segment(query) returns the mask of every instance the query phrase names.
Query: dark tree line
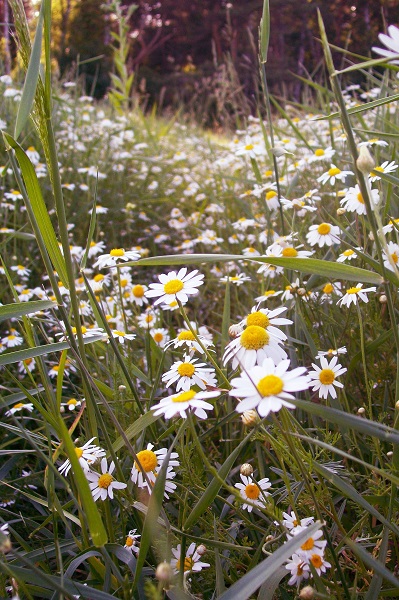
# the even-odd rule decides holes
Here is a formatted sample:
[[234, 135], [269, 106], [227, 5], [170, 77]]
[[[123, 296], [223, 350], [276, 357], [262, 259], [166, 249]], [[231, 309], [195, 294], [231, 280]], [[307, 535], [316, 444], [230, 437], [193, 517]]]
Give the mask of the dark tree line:
[[[187, 102], [194, 97], [200, 98], [202, 87], [208, 94], [213, 86], [216, 101], [234, 102], [234, 87], [250, 101], [257, 94], [258, 76], [257, 49], [258, 28], [264, 0], [134, 0], [125, 0], [122, 5], [138, 4], [130, 20], [131, 49], [128, 60], [129, 70], [136, 72], [136, 87], [152, 101], [169, 104]], [[270, 86], [277, 93], [288, 93], [296, 97], [300, 92], [300, 84], [293, 73], [303, 76], [321, 76], [322, 51], [318, 40], [317, 9], [321, 10], [330, 42], [359, 55], [370, 56], [371, 46], [377, 42], [377, 37], [387, 24], [399, 24], [399, 0], [270, 0], [271, 32], [267, 69]], [[105, 94], [109, 83], [109, 73], [112, 68], [111, 34], [118, 26], [112, 14], [103, 10], [102, 4], [111, 4], [113, 0], [53, 0], [54, 12], [54, 52], [58, 61], [61, 77], [77, 67], [86, 77], [87, 91], [99, 96]], [[3, 25], [1, 50], [5, 71], [11, 67], [11, 59], [4, 50], [8, 42], [6, 38], [12, 26]], [[6, 0], [0, 0], [0, 20], [11, 22], [12, 18], [7, 8]], [[28, 0], [24, 0], [28, 14], [32, 18], [32, 3]], [[344, 60], [342, 54], [336, 53], [336, 61]]]

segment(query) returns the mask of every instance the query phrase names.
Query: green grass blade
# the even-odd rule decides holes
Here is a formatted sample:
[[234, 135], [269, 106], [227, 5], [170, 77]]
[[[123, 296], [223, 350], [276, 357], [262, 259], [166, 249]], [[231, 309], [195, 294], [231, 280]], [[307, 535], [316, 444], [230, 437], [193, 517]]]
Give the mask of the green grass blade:
[[217, 477], [215, 476], [199, 500], [194, 507], [184, 523], [184, 530], [187, 531], [195, 524], [201, 516], [211, 505], [222, 486], [221, 478], [223, 481], [227, 477], [245, 445], [253, 435], [253, 431], [247, 435], [230, 455], [219, 469]]
[[56, 306], [55, 303], [49, 300], [38, 300], [40, 301], [18, 302], [1, 306], [0, 307], [0, 323], [10, 318], [16, 318], [25, 315], [36, 313]]
[[399, 580], [380, 562], [374, 558], [374, 557], [358, 544], [351, 540], [347, 538], [345, 541], [346, 545], [370, 568], [376, 573], [377, 573], [384, 579], [399, 589]]
[[316, 522], [308, 527], [283, 545], [274, 553], [251, 570], [219, 597], [218, 600], [246, 600], [269, 579], [273, 577], [275, 573], [292, 555], [308, 539], [323, 526], [321, 522]]
[[35, 218], [46, 246], [46, 248], [54, 267], [65, 287], [68, 287], [68, 280], [65, 262], [59, 247], [57, 238], [49, 216], [47, 208], [43, 198], [36, 173], [32, 164], [28, 157], [20, 145], [9, 135], [3, 132], [3, 136], [7, 147], [13, 149], [18, 161]]
[[344, 495], [360, 506], [369, 514], [375, 517], [396, 535], [399, 535], [399, 528], [393, 523], [389, 521], [373, 506], [350, 484], [333, 472], [317, 462], [313, 462], [312, 465], [313, 469], [317, 472], [327, 481], [339, 490]]
[[[396, 102], [399, 98], [399, 94], [394, 95], [372, 101], [359, 106], [354, 107], [347, 110], [348, 115], [352, 115], [361, 113], [372, 109], [385, 104]], [[315, 118], [314, 121], [331, 120], [329, 119], [339, 118], [342, 114], [339, 112], [334, 112], [329, 115]]]
[[359, 63], [350, 66], [342, 70], [336, 72], [337, 75], [339, 75], [363, 69], [367, 69], [384, 64], [385, 63], [394, 59], [399, 59], [399, 53], [391, 57], [387, 57], [376, 59], [372, 59]]
[[91, 492], [88, 481], [80, 465], [75, 449], [74, 445], [64, 421], [60, 418], [57, 425], [59, 430], [60, 438], [63, 440], [65, 451], [71, 463], [73, 474], [79, 493], [80, 498], [84, 509], [88, 528], [90, 532], [94, 545], [100, 547], [106, 544], [108, 540], [106, 531]]
[[[155, 417], [152, 411], [148, 411], [148, 412], [141, 416], [125, 430], [125, 437], [129, 440], [135, 437], [141, 433], [146, 428], [151, 425], [158, 420], [161, 416]], [[115, 452], [116, 452], [125, 446], [125, 441], [122, 437], [118, 437], [113, 444], [113, 448]]]
[[267, 58], [270, 36], [270, 13], [269, 0], [264, 0], [263, 5], [262, 17], [260, 22], [259, 39], [259, 45], [260, 59], [262, 63], [267, 63]]
[[42, 46], [43, 30], [43, 11], [44, 3], [42, 3], [40, 10], [36, 28], [36, 33], [32, 48], [31, 54], [21, 98], [15, 125], [14, 134], [15, 139], [18, 139], [29, 117], [36, 92], [39, 75]]
[[[10, 364], [39, 356], [45, 355], [54, 352], [59, 352], [70, 348], [69, 342], [59, 342], [57, 343], [48, 344], [32, 348], [7, 353], [0, 356], [0, 366]], [[90, 344], [103, 339], [103, 335], [94, 335], [91, 337], [83, 339], [84, 344]]]
[[384, 425], [380, 423], [356, 416], [348, 413], [315, 403], [297, 399], [293, 399], [289, 401], [299, 408], [311, 414], [316, 415], [326, 420], [334, 423], [347, 429], [349, 427], [362, 434], [377, 438], [383, 441], [390, 443], [399, 444], [399, 432], [392, 428]]

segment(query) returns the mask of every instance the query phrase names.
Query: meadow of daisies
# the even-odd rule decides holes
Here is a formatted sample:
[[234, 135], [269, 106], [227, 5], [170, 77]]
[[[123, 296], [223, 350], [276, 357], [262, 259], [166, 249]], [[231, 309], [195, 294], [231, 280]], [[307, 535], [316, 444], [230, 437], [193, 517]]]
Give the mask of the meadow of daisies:
[[[20, 0], [13, 0], [22, 65], [27, 71], [25, 87], [18, 77], [0, 76], [1, 252], [1, 397], [0, 598], [185, 599], [389, 598], [398, 596], [399, 377], [398, 362], [399, 217], [397, 148], [399, 136], [397, 67], [380, 63], [399, 53], [398, 29], [390, 26], [377, 53], [386, 57], [335, 70], [321, 23], [329, 85], [310, 83], [312, 103], [277, 105], [272, 121], [252, 118], [233, 135], [215, 136], [177, 120], [145, 116], [137, 109], [120, 112], [81, 93], [78, 81], [51, 88], [49, 40], [50, 3], [44, 0], [32, 50]], [[351, 70], [362, 70], [364, 85], [350, 85]], [[39, 71], [43, 31], [44, 65]]]

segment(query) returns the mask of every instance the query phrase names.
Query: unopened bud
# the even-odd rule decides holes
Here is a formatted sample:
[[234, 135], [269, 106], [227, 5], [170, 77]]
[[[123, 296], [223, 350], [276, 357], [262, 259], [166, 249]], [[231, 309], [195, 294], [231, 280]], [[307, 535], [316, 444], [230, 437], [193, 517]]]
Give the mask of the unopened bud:
[[359, 155], [356, 164], [357, 168], [364, 174], [367, 175], [374, 169], [376, 164], [374, 159], [371, 154], [367, 146], [361, 146], [359, 149]]
[[399, 399], [395, 404], [395, 407], [398, 411], [399, 409]]
[[245, 476], [251, 476], [253, 473], [253, 466], [248, 463], [243, 463], [240, 469], [240, 473]]
[[241, 419], [244, 425], [247, 426], [255, 425], [259, 420], [259, 418], [258, 413], [253, 409], [249, 409], [251, 410], [244, 411], [241, 416]]
[[338, 208], [336, 212], [337, 216], [341, 216], [346, 213], [346, 209], [342, 207], [340, 208]]
[[365, 412], [366, 412], [364, 407], [360, 407], [357, 412], [357, 414], [361, 416], [365, 414]]
[[394, 453], [392, 452], [394, 451], [389, 451], [388, 453], [387, 451], [387, 456], [388, 458], [392, 458]]
[[379, 298], [379, 302], [383, 304], [387, 303], [387, 296], [384, 294], [382, 294]]
[[207, 548], [204, 544], [200, 544], [197, 548], [197, 553], [201, 556], [202, 556], [207, 552]]
[[172, 580], [173, 576], [173, 570], [169, 562], [164, 561], [158, 565], [155, 574], [156, 579], [164, 584], [167, 584]]
[[127, 388], [126, 387], [125, 385], [120, 385], [118, 388], [119, 391], [121, 392], [125, 392]]
[[297, 289], [297, 293], [299, 296], [303, 296], [306, 295], [306, 289], [302, 287], [301, 287]]
[[299, 598], [300, 598], [303, 600], [312, 600], [314, 597], [314, 589], [310, 586], [308, 585], [303, 588], [299, 594]]

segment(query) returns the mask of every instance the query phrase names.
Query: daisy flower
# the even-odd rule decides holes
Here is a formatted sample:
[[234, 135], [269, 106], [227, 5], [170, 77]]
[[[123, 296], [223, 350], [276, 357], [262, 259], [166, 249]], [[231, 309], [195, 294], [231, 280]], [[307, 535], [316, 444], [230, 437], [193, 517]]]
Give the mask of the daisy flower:
[[234, 284], [238, 286], [242, 285], [244, 282], [251, 281], [251, 277], [247, 276], [243, 273], [240, 273], [234, 276], [224, 276], [220, 278], [220, 282], [224, 283], [229, 282]]
[[[205, 568], [209, 567], [210, 564], [201, 561], [202, 555], [197, 551], [196, 547], [195, 542], [192, 542], [188, 548], [185, 556], [184, 563], [183, 567], [184, 573], [193, 572], [198, 572]], [[181, 569], [181, 546], [182, 545], [178, 544], [177, 548], [172, 548], [172, 553], [174, 557], [171, 561], [171, 566], [174, 570], [175, 574], [179, 573]]]
[[223, 358], [223, 364], [225, 365], [232, 359], [232, 368], [235, 369], [239, 366], [246, 370], [252, 368], [253, 366], [262, 364], [265, 358], [272, 358], [275, 364], [287, 358], [287, 354], [280, 346], [280, 340], [270, 335], [265, 328], [258, 325], [249, 325], [240, 336], [234, 339], [227, 345]]
[[23, 403], [22, 402], [15, 404], [13, 407], [6, 411], [5, 416], [10, 416], [22, 410], [27, 410], [28, 412], [32, 412], [34, 407], [32, 403]]
[[[387, 57], [389, 59], [396, 56], [399, 52], [399, 28], [391, 24], [388, 28], [388, 35], [381, 32], [378, 36], [380, 42], [388, 49], [384, 49], [376, 47], [372, 47], [373, 51], [381, 56]], [[392, 64], [399, 64], [399, 60], [394, 60]]]
[[1, 339], [1, 343], [6, 347], [8, 348], [12, 348], [20, 345], [23, 344], [23, 338], [19, 335], [15, 329], [11, 329], [9, 335]]
[[306, 234], [306, 238], [309, 244], [312, 246], [318, 245], [320, 248], [324, 246], [331, 246], [332, 244], [336, 244], [340, 242], [339, 234], [341, 229], [337, 226], [331, 225], [327, 223], [322, 223], [319, 225], [315, 224], [315, 225], [310, 226], [308, 233]]
[[288, 582], [289, 585], [295, 585], [299, 586], [303, 579], [308, 579], [310, 574], [310, 569], [308, 564], [304, 560], [303, 555], [298, 554], [294, 553], [291, 558], [284, 567], [290, 572], [291, 576]]
[[[301, 545], [300, 550], [301, 550], [300, 555], [307, 562], [314, 553], [319, 553], [323, 554], [327, 541], [319, 539], [323, 536], [323, 530], [318, 530]], [[303, 528], [297, 527], [294, 533], [289, 534], [289, 539], [290, 539], [299, 533], [303, 531]]]
[[[146, 449], [136, 453], [141, 466], [135, 461], [131, 471], [131, 480], [141, 488], [149, 487], [147, 481], [143, 476], [143, 470], [150, 483], [155, 484], [157, 474], [161, 468], [166, 455], [168, 451], [167, 448], [162, 448], [153, 452], [154, 444], [148, 443]], [[168, 465], [168, 469], [179, 465], [178, 457], [178, 453], [172, 451]]]
[[145, 295], [145, 294], [148, 289], [148, 287], [144, 285], [138, 284], [137, 284], [132, 287], [131, 292], [130, 299], [138, 306], [143, 306], [143, 304], [147, 304], [149, 302]]
[[314, 151], [312, 155], [308, 160], [309, 163], [317, 162], [325, 160], [329, 160], [334, 156], [335, 152], [335, 150], [330, 146], [324, 149], [322, 148], [318, 148]]
[[[366, 206], [358, 185], [354, 186], [356, 187], [351, 187], [346, 193], [344, 197], [341, 199], [340, 203], [343, 208], [349, 212], [355, 212], [360, 215], [367, 215]], [[371, 189], [371, 198], [374, 205], [378, 204], [380, 200], [379, 193], [377, 189]]]
[[346, 290], [346, 292], [344, 296], [338, 300], [337, 304], [342, 306], [345, 305], [349, 307], [352, 303], [356, 305], [359, 298], [366, 303], [368, 303], [368, 298], [366, 294], [372, 292], [377, 291], [375, 286], [369, 288], [363, 289], [363, 283], [358, 283], [356, 287], [352, 287]]
[[154, 329], [150, 331], [150, 333], [154, 341], [160, 348], [164, 348], [168, 342], [170, 338], [169, 334], [167, 329], [163, 328], [157, 328], [159, 329]]
[[141, 257], [140, 253], [136, 251], [126, 251], [121, 248], [117, 248], [111, 250], [109, 254], [104, 254], [99, 256], [97, 261], [94, 263], [93, 268], [97, 267], [101, 269], [108, 266], [113, 267], [121, 261], [132, 261], [140, 259]]
[[205, 389], [207, 385], [216, 385], [216, 380], [214, 375], [215, 371], [212, 367], [207, 367], [205, 363], [197, 363], [198, 359], [185, 355], [183, 361], [178, 361], [173, 364], [169, 371], [163, 374], [162, 380], [166, 385], [168, 387], [177, 381], [176, 391], [182, 390], [187, 391], [189, 390], [191, 386], [198, 385], [201, 389]]
[[167, 274], [162, 274], [158, 276], [160, 283], [150, 284], [150, 289], [145, 292], [145, 296], [151, 298], [158, 297], [154, 304], [155, 305], [162, 303], [168, 304], [178, 299], [184, 305], [188, 300], [188, 296], [195, 295], [198, 293], [198, 287], [203, 284], [204, 274], [197, 275], [198, 269], [187, 274], [187, 268], [182, 268], [177, 273], [173, 271]]
[[301, 527], [302, 529], [308, 526], [314, 522], [314, 517], [309, 517], [298, 520], [297, 516], [296, 516], [295, 512], [291, 511], [291, 513], [287, 513], [283, 512], [283, 525], [292, 533], [296, 528]]
[[342, 181], [349, 175], [353, 175], [353, 171], [343, 171], [338, 168], [334, 164], [330, 164], [330, 169], [321, 175], [317, 180], [317, 181], [323, 184], [328, 182], [333, 185], [338, 181]]
[[394, 271], [394, 264], [397, 268], [399, 267], [398, 263], [399, 259], [399, 245], [393, 242], [388, 242], [387, 247], [388, 253], [383, 249], [384, 259], [384, 265], [388, 270]]
[[[96, 438], [93, 437], [81, 447], [75, 447], [75, 451], [78, 458], [83, 471], [88, 472], [92, 464], [96, 462], [99, 458], [105, 456], [105, 451], [100, 447], [91, 443]], [[60, 473], [66, 476], [71, 468], [71, 464], [68, 458], [58, 469]]]
[[67, 402], [63, 403], [61, 403], [61, 408], [62, 406], [64, 410], [73, 411], [81, 406], [81, 401], [76, 399], [77, 398], [70, 398]]
[[302, 245], [296, 248], [290, 245], [285, 245], [283, 246], [278, 243], [274, 243], [270, 248], [272, 255], [276, 257], [299, 258], [307, 258], [313, 255], [314, 253], [310, 251], [301, 250]]
[[301, 391], [309, 388], [309, 379], [305, 374], [307, 370], [303, 367], [298, 367], [289, 372], [290, 360], [281, 360], [276, 367], [272, 358], [266, 358], [261, 365], [256, 365], [242, 373], [239, 378], [234, 378], [231, 382], [233, 389], [228, 393], [232, 396], [242, 398], [235, 410], [240, 413], [256, 408], [261, 417], [265, 417], [271, 412], [278, 412], [284, 405], [288, 408], [295, 408], [293, 404], [287, 401], [294, 398], [291, 392]]
[[[204, 351], [194, 335], [189, 329], [183, 329], [178, 333], [177, 337], [168, 342], [165, 348], [173, 346], [174, 350], [180, 347], [186, 347], [190, 353], [197, 351], [200, 353], [204, 353]], [[200, 341], [205, 348], [208, 348], [209, 346], [213, 346], [213, 342], [209, 339], [203, 335], [197, 334]], [[194, 331], [196, 328], [196, 324], [192, 324]]]
[[391, 173], [397, 170], [398, 166], [394, 161], [388, 162], [390, 161], [384, 161], [380, 166], [376, 166], [370, 174], [370, 181], [372, 182], [377, 181], [381, 179], [378, 175], [375, 174], [375, 172], [386, 173]]
[[131, 552], [137, 556], [139, 552], [139, 547], [137, 543], [137, 542], [141, 536], [142, 535], [136, 534], [137, 529], [133, 529], [128, 532], [125, 542], [124, 548]]
[[338, 356], [334, 356], [329, 363], [325, 357], [321, 355], [320, 360], [321, 367], [320, 367], [313, 363], [312, 364], [314, 371], [309, 371], [310, 382], [310, 386], [314, 386], [311, 391], [319, 391], [319, 398], [327, 399], [329, 393], [333, 399], [337, 397], [337, 393], [334, 386], [341, 388], [344, 388], [343, 384], [337, 381], [336, 378], [346, 372], [347, 368], [342, 368], [342, 364], [337, 364], [338, 360]]
[[97, 501], [98, 499], [105, 500], [108, 498], [113, 499], [113, 489], [123, 489], [127, 487], [126, 483], [116, 481], [112, 475], [115, 468], [115, 464], [112, 460], [108, 469], [107, 458], [103, 457], [101, 461], [101, 474], [91, 471], [85, 472], [94, 501]]
[[283, 293], [281, 292], [283, 291], [278, 291], [271, 289], [273, 290], [266, 290], [262, 295], [255, 298], [255, 300], [258, 304], [269, 299], [270, 298], [275, 297]]
[[311, 563], [314, 568], [319, 576], [323, 573], [325, 573], [327, 568], [331, 568], [331, 563], [325, 560], [323, 554], [317, 553], [318, 552], [311, 554], [311, 556], [307, 559], [309, 559], [309, 563]]
[[255, 325], [262, 327], [273, 337], [277, 338], [278, 340], [285, 341], [287, 338], [286, 334], [276, 327], [274, 325], [290, 325], [294, 322], [289, 319], [279, 317], [277, 316], [286, 311], [288, 308], [283, 306], [272, 310], [266, 308], [262, 309], [255, 307], [253, 307], [250, 314], [240, 323], [241, 327]]
[[344, 346], [336, 349], [330, 349], [326, 351], [319, 351], [316, 357], [314, 358], [319, 359], [321, 358], [319, 357], [325, 356], [329, 358], [340, 355], [341, 354], [346, 354], [348, 349]]
[[245, 500], [248, 500], [252, 503], [243, 503], [242, 508], [251, 512], [255, 505], [259, 507], [263, 507], [266, 501], [266, 497], [270, 495], [267, 491], [271, 486], [271, 484], [268, 478], [264, 478], [257, 482], [247, 476], [240, 474], [242, 483], [236, 483], [234, 487], [240, 490], [241, 497]]
[[118, 330], [112, 330], [112, 332], [113, 338], [118, 339], [118, 340], [120, 344], [124, 344], [126, 340], [130, 341], [134, 339], [135, 339], [136, 335], [134, 334], [128, 334], [122, 331]]
[[190, 410], [199, 418], [203, 419], [207, 418], [207, 414], [204, 410], [213, 410], [213, 405], [205, 401], [205, 400], [218, 397], [221, 393], [217, 391], [197, 392], [191, 388], [190, 390], [169, 396], [163, 399], [156, 405], [152, 407], [155, 416], [162, 415], [162, 413], [167, 420], [178, 413], [183, 418], [187, 418], [186, 411]]
[[347, 249], [338, 256], [337, 261], [338, 262], [343, 262], [350, 261], [358, 257], [355, 251], [351, 249]]
[[105, 250], [105, 243], [101, 241], [97, 242], [91, 241], [88, 253], [88, 258], [92, 258], [98, 254], [99, 254]]
[[11, 270], [15, 271], [17, 274], [23, 277], [27, 277], [30, 275], [31, 271], [31, 270], [26, 267], [22, 265], [14, 265], [16, 266], [11, 266]]

